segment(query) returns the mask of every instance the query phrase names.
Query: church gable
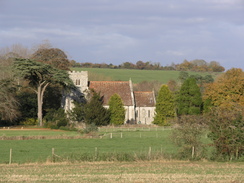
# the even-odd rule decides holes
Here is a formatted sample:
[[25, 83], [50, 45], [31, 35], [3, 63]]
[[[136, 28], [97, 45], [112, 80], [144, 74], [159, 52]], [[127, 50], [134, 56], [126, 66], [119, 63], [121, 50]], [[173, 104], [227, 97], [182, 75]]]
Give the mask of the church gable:
[[104, 105], [108, 105], [108, 104], [110, 97], [116, 93], [120, 96], [123, 102], [124, 106], [133, 106], [133, 101], [131, 93], [130, 85], [129, 81], [90, 81], [89, 84], [89, 89], [93, 89], [97, 92], [100, 92], [100, 95], [104, 97]]
[[149, 91], [134, 91], [135, 101], [136, 107], [154, 107], [155, 105], [155, 100], [154, 93]]

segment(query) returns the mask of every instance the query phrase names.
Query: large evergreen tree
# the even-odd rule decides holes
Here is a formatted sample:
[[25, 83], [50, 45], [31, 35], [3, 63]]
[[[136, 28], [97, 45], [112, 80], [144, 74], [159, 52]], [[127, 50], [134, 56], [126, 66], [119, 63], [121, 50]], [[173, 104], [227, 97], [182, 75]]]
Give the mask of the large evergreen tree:
[[93, 91], [92, 93], [92, 97], [85, 106], [84, 109], [84, 114], [85, 122], [88, 124], [94, 124], [98, 126], [104, 125], [108, 125], [110, 120], [110, 115], [109, 111], [105, 108], [103, 106], [103, 97], [100, 96], [100, 94]]
[[159, 125], [168, 125], [167, 119], [175, 116], [175, 108], [174, 97], [172, 93], [169, 89], [167, 85], [162, 85], [158, 94], [158, 96], [156, 102], [156, 108], [155, 110], [156, 114], [153, 123]]
[[124, 124], [125, 116], [125, 110], [123, 106], [123, 103], [121, 98], [118, 94], [114, 94], [113, 97], [112, 95], [109, 101], [109, 110], [111, 115], [110, 118], [110, 123], [116, 125], [120, 125]]
[[38, 114], [37, 113], [39, 125], [41, 126], [43, 125], [42, 120], [43, 114], [42, 116], [43, 110], [42, 111], [43, 106], [43, 101], [44, 93], [49, 85], [53, 83], [54, 84], [58, 84], [64, 87], [74, 87], [72, 80], [70, 79], [68, 74], [66, 71], [57, 69], [53, 67], [50, 65], [28, 59], [18, 59], [14, 62], [14, 66], [13, 68], [15, 69], [16, 77], [26, 80], [33, 91], [37, 94]]
[[194, 78], [190, 77], [189, 78], [185, 80], [180, 89], [177, 99], [177, 109], [178, 115], [199, 114], [201, 113], [202, 107], [202, 98], [201, 94], [200, 89], [196, 83], [196, 81]]

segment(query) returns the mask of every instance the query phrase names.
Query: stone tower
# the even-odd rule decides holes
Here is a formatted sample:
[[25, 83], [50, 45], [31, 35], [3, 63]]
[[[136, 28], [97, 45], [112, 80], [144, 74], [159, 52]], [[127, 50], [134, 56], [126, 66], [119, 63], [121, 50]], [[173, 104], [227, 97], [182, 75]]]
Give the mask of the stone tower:
[[63, 95], [62, 106], [65, 110], [66, 111], [72, 110], [74, 106], [73, 101], [78, 101], [82, 100], [85, 94], [85, 93], [88, 89], [88, 71], [69, 71], [69, 76], [70, 78], [73, 82], [76, 87], [76, 90], [72, 90], [70, 93], [66, 94]]
[[88, 71], [71, 71], [70, 70], [69, 75], [70, 78], [82, 94], [85, 90], [89, 89], [88, 88]]

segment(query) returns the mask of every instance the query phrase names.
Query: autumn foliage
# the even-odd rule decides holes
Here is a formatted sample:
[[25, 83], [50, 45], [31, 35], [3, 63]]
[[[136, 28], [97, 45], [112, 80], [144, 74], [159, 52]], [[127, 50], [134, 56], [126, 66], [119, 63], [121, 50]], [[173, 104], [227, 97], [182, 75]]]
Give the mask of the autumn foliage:
[[208, 84], [206, 88], [203, 96], [205, 100], [208, 100], [211, 106], [224, 106], [229, 107], [233, 105], [237, 105], [244, 106], [244, 72], [239, 68], [235, 68], [228, 70], [228, 71], [217, 78], [215, 82]]

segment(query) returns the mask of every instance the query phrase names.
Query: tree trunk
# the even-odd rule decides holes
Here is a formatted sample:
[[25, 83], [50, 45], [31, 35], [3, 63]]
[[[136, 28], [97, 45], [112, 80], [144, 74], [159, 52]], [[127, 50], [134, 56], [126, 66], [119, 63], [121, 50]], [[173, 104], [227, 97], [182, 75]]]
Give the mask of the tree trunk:
[[43, 126], [42, 111], [43, 104], [43, 100], [44, 92], [46, 88], [49, 84], [50, 83], [46, 83], [44, 82], [40, 84], [39, 85], [37, 89], [37, 93], [38, 107], [38, 114], [37, 112], [38, 120], [38, 124], [39, 126]]
[[42, 101], [43, 103], [41, 96], [41, 86], [38, 86], [37, 94], [38, 106], [38, 114], [37, 112], [38, 120], [38, 125], [41, 126], [43, 125], [42, 118]]

